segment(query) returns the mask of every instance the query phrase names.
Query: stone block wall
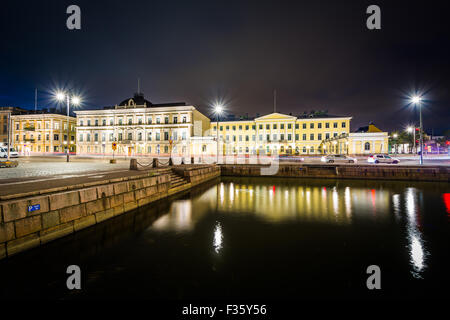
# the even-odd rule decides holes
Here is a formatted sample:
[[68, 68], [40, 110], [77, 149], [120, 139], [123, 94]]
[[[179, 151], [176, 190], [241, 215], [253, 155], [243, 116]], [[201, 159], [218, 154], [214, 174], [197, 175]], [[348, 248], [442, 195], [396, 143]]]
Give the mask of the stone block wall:
[[[18, 252], [40, 245], [72, 233], [139, 207], [144, 206], [167, 195], [170, 185], [170, 179], [168, 174], [153, 176], [143, 176], [133, 179], [124, 178], [120, 181], [91, 187], [63, 192], [52, 193], [45, 195], [15, 199], [0, 202], [0, 258], [13, 255]], [[27, 207], [40, 204], [40, 210], [29, 212]]]
[[[169, 192], [171, 183], [169, 174], [150, 171], [140, 175], [86, 183], [79, 185], [38, 191], [19, 195], [3, 196], [0, 201], [0, 259], [13, 255], [17, 253], [65, 236], [124, 213], [146, 205], [175, 193], [179, 191], [173, 189]], [[202, 166], [185, 167], [175, 170], [189, 181], [191, 186], [199, 184], [220, 176], [220, 166]], [[29, 206], [40, 205], [40, 209], [35, 211], [29, 211]]]
[[[277, 177], [293, 177], [316, 178], [333, 178], [356, 179], [398, 180], [415, 181], [427, 181], [450, 182], [450, 168], [446, 167], [420, 167], [389, 165], [315, 165], [295, 164], [279, 164], [278, 170], [274, 176]], [[261, 168], [264, 166], [255, 164], [249, 165], [221, 165], [221, 174], [224, 176], [241, 176], [254, 177], [261, 176]]]

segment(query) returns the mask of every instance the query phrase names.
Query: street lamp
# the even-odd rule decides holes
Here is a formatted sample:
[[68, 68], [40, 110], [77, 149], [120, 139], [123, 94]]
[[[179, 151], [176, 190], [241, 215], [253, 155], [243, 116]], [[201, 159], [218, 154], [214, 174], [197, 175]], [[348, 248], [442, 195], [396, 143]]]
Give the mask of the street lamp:
[[419, 140], [420, 150], [420, 164], [423, 165], [423, 133], [422, 115], [421, 100], [422, 100], [420, 96], [414, 96], [411, 98], [411, 102], [414, 104], [419, 106], [419, 114], [420, 120], [419, 127], [420, 133], [419, 131], [420, 136]]
[[217, 148], [216, 161], [218, 165], [219, 161], [219, 117], [220, 115], [223, 111], [223, 107], [221, 104], [218, 104], [214, 105], [214, 112], [216, 113], [217, 119], [216, 131], [217, 131]]
[[69, 125], [70, 113], [69, 111], [70, 107], [70, 103], [75, 106], [80, 104], [80, 98], [76, 96], [71, 96], [70, 91], [69, 93], [59, 92], [56, 95], [56, 99], [61, 102], [65, 99], [66, 99], [67, 109], [67, 137], [66, 150], [67, 162], [69, 162], [70, 146], [70, 123]]

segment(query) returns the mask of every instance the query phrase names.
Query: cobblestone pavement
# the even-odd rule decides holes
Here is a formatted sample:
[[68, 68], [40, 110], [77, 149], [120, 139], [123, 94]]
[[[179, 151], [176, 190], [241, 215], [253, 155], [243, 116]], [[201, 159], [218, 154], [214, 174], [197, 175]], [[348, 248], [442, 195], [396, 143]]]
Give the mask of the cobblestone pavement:
[[110, 164], [108, 159], [73, 159], [68, 164], [64, 158], [52, 158], [48, 159], [38, 158], [18, 158], [19, 163], [18, 167], [12, 168], [0, 168], [0, 179], [9, 179], [29, 177], [41, 177], [53, 175], [70, 175], [96, 171], [119, 170], [129, 169], [129, 161], [120, 160], [115, 164]]

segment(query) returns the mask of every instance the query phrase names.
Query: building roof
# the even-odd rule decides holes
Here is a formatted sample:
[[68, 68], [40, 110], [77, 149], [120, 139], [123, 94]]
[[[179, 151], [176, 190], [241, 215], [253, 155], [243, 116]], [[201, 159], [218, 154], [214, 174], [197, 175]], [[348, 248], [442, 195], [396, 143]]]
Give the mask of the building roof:
[[381, 130], [374, 125], [373, 123], [369, 123], [369, 125], [368, 126], [364, 126], [359, 128], [354, 132], [356, 133], [367, 133], [382, 132], [382, 130]]

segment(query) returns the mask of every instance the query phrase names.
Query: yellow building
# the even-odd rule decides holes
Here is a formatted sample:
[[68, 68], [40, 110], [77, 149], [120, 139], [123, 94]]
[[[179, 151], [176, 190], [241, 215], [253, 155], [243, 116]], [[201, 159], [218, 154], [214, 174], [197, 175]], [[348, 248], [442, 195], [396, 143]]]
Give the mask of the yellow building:
[[[40, 113], [32, 114], [12, 115], [12, 143], [16, 150], [23, 155], [47, 154], [52, 153], [62, 153], [66, 151], [67, 145], [70, 145], [70, 152], [76, 152], [75, 130], [76, 120], [74, 117], [69, 117], [69, 132], [67, 126], [68, 117], [60, 114]], [[68, 132], [71, 139], [68, 142]]]
[[[326, 151], [323, 146], [323, 141], [344, 134], [348, 134], [350, 129], [350, 121], [353, 117], [346, 117], [322, 115], [318, 116], [309, 115], [304, 117], [299, 117], [278, 113], [272, 113], [267, 115], [247, 120], [225, 121], [219, 121], [219, 140], [223, 142], [222, 153], [227, 155], [240, 154], [272, 154], [287, 155], [312, 154], [322, 154]], [[211, 122], [212, 129], [211, 134], [215, 138], [217, 134], [217, 122]]]
[[337, 136], [324, 141], [324, 145], [329, 152], [329, 153], [350, 154], [357, 155], [359, 154], [388, 153], [388, 133], [381, 130], [371, 123], [368, 126], [360, 128], [354, 132]]

